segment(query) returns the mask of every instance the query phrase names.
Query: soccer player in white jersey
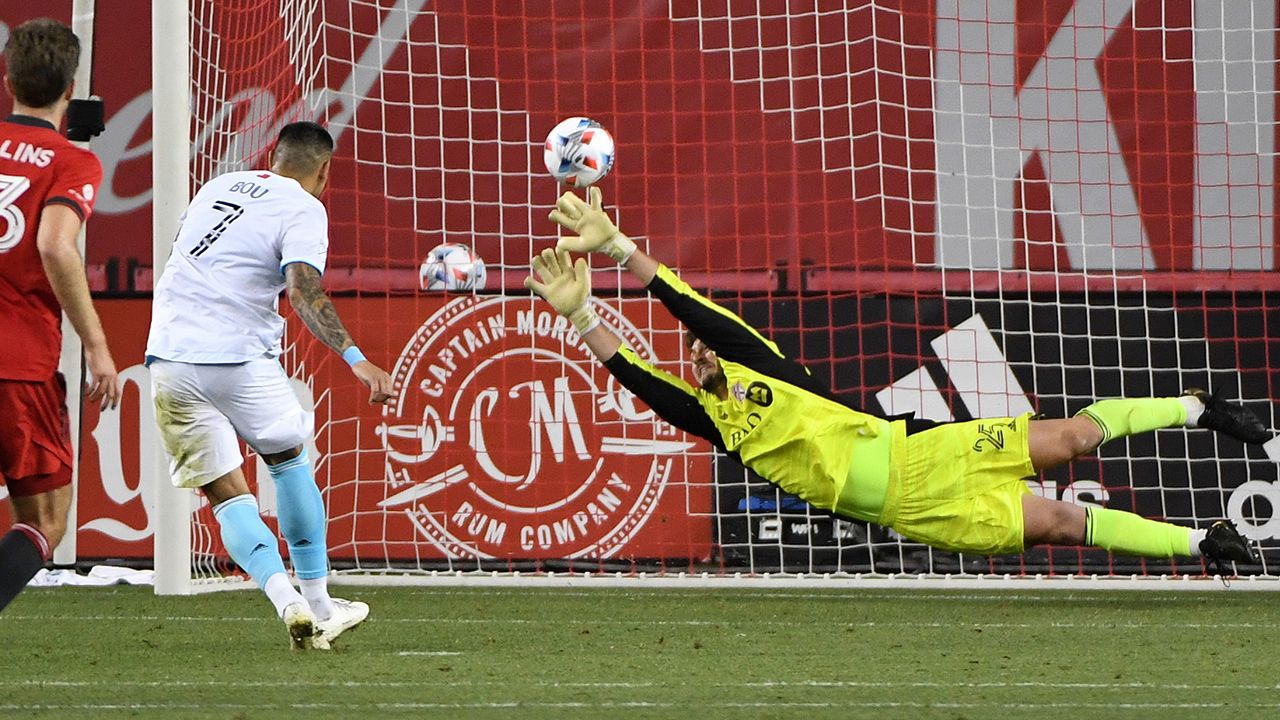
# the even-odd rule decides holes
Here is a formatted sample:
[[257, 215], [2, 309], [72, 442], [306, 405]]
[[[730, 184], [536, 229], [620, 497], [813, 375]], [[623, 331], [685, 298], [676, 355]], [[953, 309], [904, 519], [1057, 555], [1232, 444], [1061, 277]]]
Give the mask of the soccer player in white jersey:
[[[312, 438], [312, 416], [299, 405], [279, 362], [284, 323], [278, 312], [279, 293], [287, 291], [291, 305], [313, 335], [340, 355], [370, 392], [369, 403], [388, 403], [394, 395], [388, 374], [366, 359], [353, 342], [321, 286], [328, 245], [327, 212], [318, 198], [326, 186], [334, 146], [330, 134], [318, 124], [300, 121], [283, 127], [271, 156], [271, 171], [229, 172], [205, 183], [183, 215], [181, 228], [155, 293], [147, 351], [156, 415], [175, 487], [200, 489], [210, 501], [228, 554], [260, 585], [289, 630], [294, 647], [328, 649], [334, 637], [365, 620], [368, 605], [329, 597], [325, 510], [304, 445]], [[286, 574], [275, 536], [264, 523], [244, 477], [237, 435], [264, 459], [277, 488], [279, 526], [301, 587], [300, 594]]]

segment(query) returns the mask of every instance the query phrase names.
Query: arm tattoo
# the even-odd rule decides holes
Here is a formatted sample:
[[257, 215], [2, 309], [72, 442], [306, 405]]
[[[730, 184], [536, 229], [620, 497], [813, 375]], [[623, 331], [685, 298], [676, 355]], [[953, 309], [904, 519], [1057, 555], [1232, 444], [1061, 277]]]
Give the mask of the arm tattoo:
[[296, 262], [286, 266], [286, 280], [287, 294], [294, 310], [315, 337], [336, 352], [340, 353], [354, 344], [338, 315], [333, 305], [321, 287], [320, 273], [313, 267], [304, 263]]

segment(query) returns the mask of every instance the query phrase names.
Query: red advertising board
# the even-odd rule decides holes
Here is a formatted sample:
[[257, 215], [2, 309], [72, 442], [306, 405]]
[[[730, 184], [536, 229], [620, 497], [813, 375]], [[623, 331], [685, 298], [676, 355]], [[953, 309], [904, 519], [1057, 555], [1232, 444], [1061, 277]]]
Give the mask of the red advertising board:
[[[354, 447], [375, 447], [374, 464], [356, 454], [335, 458], [352, 444], [338, 432], [328, 473], [344, 478], [378, 471], [382, 498], [365, 487], [331, 483], [331, 504], [355, 508], [350, 531], [360, 544], [372, 535], [367, 527], [387, 528], [395, 541], [426, 539], [452, 556], [510, 558], [651, 557], [685, 556], [688, 547], [705, 556], [710, 544], [710, 448], [665, 423], [620, 387], [580, 342], [572, 326], [543, 303], [524, 297], [464, 297], [444, 304], [399, 298], [386, 303], [388, 337], [394, 344], [386, 352], [399, 395], [395, 404], [380, 415], [364, 410]], [[642, 354], [680, 358], [680, 335], [671, 321], [654, 323], [647, 297], [600, 305], [607, 322]], [[330, 414], [346, 418], [361, 401], [344, 366], [329, 361], [335, 389], [345, 382], [349, 391], [332, 395]], [[380, 302], [361, 301], [367, 327]], [[338, 519], [331, 532], [341, 536], [346, 519]], [[655, 326], [652, 331], [637, 328], [639, 322]], [[387, 549], [392, 556], [411, 549]]]
[[[330, 512], [330, 540], [334, 558], [428, 559], [446, 557], [505, 558], [621, 558], [706, 557], [711, 544], [710, 448], [660, 420], [619, 386], [586, 351], [567, 322], [530, 297], [430, 295], [418, 297], [338, 299], [336, 303], [369, 357], [393, 373], [399, 397], [391, 407], [369, 406], [366, 393], [341, 360], [308, 338], [298, 338], [290, 362], [304, 369], [297, 391], [316, 410], [316, 473]], [[85, 408], [80, 467], [78, 556], [85, 557], [150, 558], [152, 518], [141, 462], [157, 443], [143, 352], [149, 320], [148, 300], [105, 300], [98, 305], [127, 388], [118, 412]], [[682, 346], [673, 321], [653, 312], [647, 297], [602, 304], [600, 312], [641, 355], [679, 360]], [[261, 499], [265, 513], [275, 512], [271, 490]], [[247, 469], [253, 485], [264, 479], [251, 462]]]

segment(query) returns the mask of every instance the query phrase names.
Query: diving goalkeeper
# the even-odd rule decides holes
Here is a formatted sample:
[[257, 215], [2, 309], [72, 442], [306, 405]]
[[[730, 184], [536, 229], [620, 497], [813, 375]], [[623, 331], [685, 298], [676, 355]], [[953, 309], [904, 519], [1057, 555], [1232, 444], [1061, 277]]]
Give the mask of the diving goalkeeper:
[[[1178, 397], [1101, 400], [1069, 419], [1032, 419], [1032, 415], [945, 423], [870, 414], [841, 403], [804, 367], [732, 313], [698, 294], [667, 268], [636, 247], [603, 210], [600, 190], [592, 187], [587, 202], [567, 191], [548, 217], [574, 233], [534, 258], [526, 286], [570, 319], [591, 352], [626, 387], [669, 423], [704, 439], [787, 492], [834, 514], [891, 527], [906, 538], [946, 550], [994, 555], [1020, 552], [1036, 544], [1093, 546], [1120, 553], [1149, 557], [1202, 556], [1222, 567], [1224, 561], [1256, 562], [1248, 543], [1226, 519], [1200, 530], [1147, 519], [1124, 510], [1082, 506], [1031, 494], [1024, 479], [1093, 451], [1103, 442], [1160, 428], [1208, 428], [1248, 443], [1262, 443], [1271, 436], [1249, 409], [1194, 389]], [[626, 267], [685, 326], [695, 386], [640, 359], [592, 310], [588, 267], [584, 258], [573, 262], [569, 252], [601, 252]]]

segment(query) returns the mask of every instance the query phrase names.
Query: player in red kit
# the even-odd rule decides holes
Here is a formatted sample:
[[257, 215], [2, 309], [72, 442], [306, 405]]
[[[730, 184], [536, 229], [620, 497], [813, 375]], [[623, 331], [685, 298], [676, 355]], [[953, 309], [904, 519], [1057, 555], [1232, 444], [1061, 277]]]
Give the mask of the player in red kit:
[[65, 380], [57, 370], [61, 345], [61, 313], [64, 309], [82, 341], [90, 377], [88, 399], [115, 408], [120, 396], [118, 375], [91, 299], [77, 240], [81, 225], [90, 215], [102, 176], [100, 161], [89, 151], [74, 146], [58, 132], [68, 106], [80, 51], [79, 41], [69, 27], [51, 19], [36, 19], [14, 29], [5, 48], [5, 89], [13, 99], [13, 113], [0, 122], [0, 349], [0, 479], [7, 485], [16, 524], [0, 540], [0, 610], [7, 606], [48, 559], [65, 532], [71, 496], [71, 466], [73, 458], [67, 412]]

